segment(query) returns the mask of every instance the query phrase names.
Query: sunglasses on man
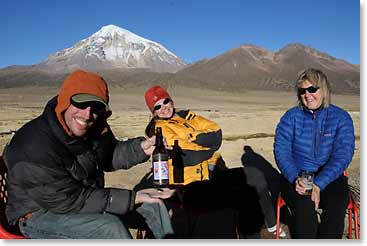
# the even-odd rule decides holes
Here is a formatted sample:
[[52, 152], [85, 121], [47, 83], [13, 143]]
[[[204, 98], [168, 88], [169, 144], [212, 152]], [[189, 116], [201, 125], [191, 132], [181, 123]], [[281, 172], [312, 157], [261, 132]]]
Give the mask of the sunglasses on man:
[[79, 109], [83, 110], [89, 107], [91, 108], [91, 113], [94, 113], [98, 115], [103, 115], [105, 112], [106, 114], [106, 106], [103, 104], [99, 102], [95, 101], [82, 102], [78, 102], [74, 101], [71, 97], [71, 104], [75, 107]]
[[307, 91], [310, 93], [316, 93], [319, 89], [319, 87], [309, 86], [311, 87], [303, 88], [298, 88], [298, 95], [304, 95], [306, 92]]
[[162, 104], [155, 105], [153, 109], [155, 110], [153, 111], [155, 111], [159, 110], [162, 106], [163, 105], [167, 105], [170, 101], [171, 103], [171, 99], [167, 98], [165, 98]]

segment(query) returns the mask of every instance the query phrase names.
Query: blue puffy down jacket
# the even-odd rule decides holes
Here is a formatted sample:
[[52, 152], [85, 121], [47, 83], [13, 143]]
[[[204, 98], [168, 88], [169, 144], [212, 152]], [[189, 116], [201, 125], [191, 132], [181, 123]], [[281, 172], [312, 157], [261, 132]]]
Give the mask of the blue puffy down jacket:
[[328, 108], [323, 108], [313, 112], [297, 107], [289, 109], [282, 117], [276, 129], [274, 148], [274, 152], [275, 160], [281, 172], [289, 182], [293, 183], [302, 169], [317, 173], [313, 182], [322, 190], [330, 183], [340, 176], [350, 163], [354, 153], [355, 142], [353, 122], [349, 114], [344, 110], [331, 104]]

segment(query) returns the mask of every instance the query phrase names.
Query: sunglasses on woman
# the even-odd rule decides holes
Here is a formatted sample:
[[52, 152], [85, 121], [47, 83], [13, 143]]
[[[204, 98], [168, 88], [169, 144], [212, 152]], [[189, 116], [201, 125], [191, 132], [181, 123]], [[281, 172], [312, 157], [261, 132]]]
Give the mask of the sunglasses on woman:
[[163, 106], [161, 105], [166, 105], [172, 100], [168, 98], [165, 98], [162, 104], [155, 105], [153, 109], [154, 109], [154, 111], [160, 110], [159, 109]]
[[309, 86], [311, 87], [305, 88], [298, 88], [298, 94], [300, 95], [304, 95], [306, 92], [307, 91], [310, 93], [314, 93], [318, 91], [319, 89], [319, 87]]
[[70, 100], [72, 105], [77, 108], [83, 110], [89, 107], [91, 108], [91, 112], [96, 114], [99, 115], [103, 115], [106, 111], [106, 106], [99, 102], [94, 101], [82, 102], [77, 102], [72, 99]]

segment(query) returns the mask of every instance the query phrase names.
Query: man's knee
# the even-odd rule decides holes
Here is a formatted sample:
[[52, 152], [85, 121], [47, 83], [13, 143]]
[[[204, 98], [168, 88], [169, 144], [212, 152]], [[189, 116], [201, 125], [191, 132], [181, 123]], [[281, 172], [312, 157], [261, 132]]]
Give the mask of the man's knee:
[[104, 238], [119, 239], [127, 239], [131, 238], [131, 235], [127, 228], [123, 222], [118, 216], [107, 214], [105, 214], [99, 222], [99, 224], [98, 228], [96, 228], [98, 234], [103, 235]]

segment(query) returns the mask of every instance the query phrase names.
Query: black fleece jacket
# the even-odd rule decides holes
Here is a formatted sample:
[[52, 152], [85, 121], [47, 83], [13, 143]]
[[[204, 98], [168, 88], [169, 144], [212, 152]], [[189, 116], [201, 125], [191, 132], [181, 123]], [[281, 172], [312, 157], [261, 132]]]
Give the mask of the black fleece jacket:
[[55, 96], [47, 105], [42, 115], [24, 125], [13, 137], [6, 149], [4, 154], [8, 168], [8, 203], [6, 209], [6, 214], [10, 224], [15, 224], [19, 218], [30, 212], [42, 209], [49, 210], [55, 213], [101, 213], [108, 212], [118, 214], [124, 214], [134, 208], [135, 194], [132, 190], [112, 188], [104, 188], [104, 171], [113, 171], [119, 169], [127, 169], [150, 158], [145, 154], [140, 146], [143, 137], [136, 138], [125, 141], [118, 141], [110, 129], [103, 134], [96, 135], [85, 140], [71, 137], [67, 135], [57, 119], [54, 109], [57, 102]]

